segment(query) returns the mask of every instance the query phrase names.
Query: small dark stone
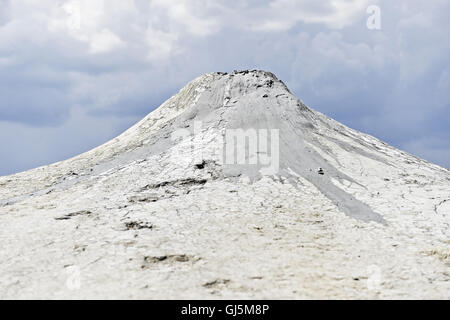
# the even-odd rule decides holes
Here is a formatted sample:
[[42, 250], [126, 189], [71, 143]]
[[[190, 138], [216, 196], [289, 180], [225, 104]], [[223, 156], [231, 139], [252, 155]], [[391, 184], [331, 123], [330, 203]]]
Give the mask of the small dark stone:
[[273, 86], [274, 82], [273, 80], [267, 80], [265, 83], [266, 86], [271, 87]]
[[153, 225], [143, 222], [132, 221], [130, 222], [125, 223], [125, 226], [127, 230], [134, 230], [149, 229], [153, 229]]
[[198, 169], [204, 169], [206, 164], [205, 160], [204, 162], [203, 160], [202, 163], [197, 164], [194, 166]]

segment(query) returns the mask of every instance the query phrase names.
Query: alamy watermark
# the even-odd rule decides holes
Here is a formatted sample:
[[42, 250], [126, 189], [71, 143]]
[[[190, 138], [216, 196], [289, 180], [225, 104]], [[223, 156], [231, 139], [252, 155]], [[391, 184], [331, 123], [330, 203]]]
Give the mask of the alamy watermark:
[[380, 291], [381, 287], [381, 278], [382, 276], [380, 267], [376, 265], [371, 265], [367, 267], [367, 276], [368, 274], [367, 283], [367, 289], [370, 291], [376, 291], [374, 292]]
[[65, 269], [67, 276], [66, 283], [66, 287], [70, 290], [72, 291], [77, 290], [81, 288], [81, 272], [79, 267], [77, 266], [70, 266]]
[[214, 136], [214, 143], [208, 143], [211, 138], [208, 133], [203, 130], [201, 121], [194, 121], [193, 133], [187, 129], [179, 129], [172, 133], [171, 137], [172, 141], [181, 141], [178, 148], [173, 148], [171, 156], [173, 162], [183, 161], [187, 161], [191, 164], [201, 163], [206, 159], [214, 159], [219, 165], [252, 165], [259, 166], [264, 174], [274, 174], [278, 172], [279, 168], [279, 129], [265, 129], [245, 128], [225, 129], [221, 133]]
[[371, 5], [366, 9], [366, 13], [370, 15], [366, 21], [366, 25], [369, 30], [380, 30], [381, 28], [381, 10], [379, 6], [375, 5]]
[[81, 8], [79, 4], [80, 3], [69, 3], [71, 2], [63, 4], [63, 9], [67, 15], [66, 25], [68, 29], [73, 30], [80, 30], [81, 28]]

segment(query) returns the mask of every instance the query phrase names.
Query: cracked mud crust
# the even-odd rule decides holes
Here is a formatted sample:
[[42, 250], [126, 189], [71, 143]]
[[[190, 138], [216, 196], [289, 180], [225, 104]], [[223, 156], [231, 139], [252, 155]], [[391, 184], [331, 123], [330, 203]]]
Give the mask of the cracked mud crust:
[[[48, 298], [55, 299], [90, 298], [140, 299], [231, 298], [235, 299], [372, 298], [450, 298], [450, 266], [449, 262], [450, 230], [450, 171], [396, 149], [370, 136], [351, 129], [304, 105], [271, 72], [243, 70], [230, 73], [210, 73], [196, 79], [134, 126], [115, 139], [75, 158], [0, 179], [0, 289], [0, 299]], [[225, 129], [279, 129], [279, 171], [269, 174], [259, 165], [236, 166], [224, 164], [215, 150], [223, 137]], [[202, 126], [195, 136], [173, 138], [176, 131], [195, 133], [195, 121], [201, 121]], [[73, 270], [78, 270], [79, 287], [69, 285], [74, 276]], [[202, 159], [192, 161], [192, 153], [204, 155]]]

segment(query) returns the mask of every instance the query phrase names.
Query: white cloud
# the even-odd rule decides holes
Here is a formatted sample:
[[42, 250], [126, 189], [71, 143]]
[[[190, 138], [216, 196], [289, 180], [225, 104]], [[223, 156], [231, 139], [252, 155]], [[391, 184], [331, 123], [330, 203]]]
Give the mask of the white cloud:
[[[60, 125], [67, 129], [66, 123], [73, 120], [72, 110], [79, 108], [98, 118], [128, 115], [137, 119], [146, 114], [190, 80], [204, 72], [259, 68], [273, 71], [288, 84], [292, 91], [307, 103], [347, 124], [383, 138], [390, 137], [399, 146], [419, 136], [433, 136], [428, 132], [449, 131], [447, 126], [450, 76], [448, 58], [450, 43], [447, 39], [449, 4], [443, 0], [423, 3], [417, 0], [386, 1], [382, 0], [271, 0], [66, 0], [0, 0], [7, 10], [0, 11], [0, 93], [4, 98], [0, 100], [0, 136], [5, 129], [4, 122], [9, 121], [35, 126], [34, 131]], [[366, 29], [366, 8], [371, 3], [381, 7], [382, 29], [376, 32]], [[432, 146], [423, 153], [432, 154]]]
[[289, 29], [299, 22], [306, 23], [313, 23], [322, 24], [334, 29], [339, 29], [352, 24], [366, 14], [365, 10], [370, 3], [375, 1], [365, 0], [341, 0], [317, 1], [277, 0], [271, 1], [269, 7], [266, 7], [258, 13], [263, 18], [257, 18], [256, 23], [252, 24], [252, 28], [256, 30], [267, 31], [280, 31]]
[[117, 34], [116, 34], [107, 27], [112, 24], [108, 17], [108, 10], [104, 0], [72, 0], [64, 2], [60, 7], [54, 8], [50, 13], [48, 20], [48, 27], [51, 32], [62, 33], [74, 39], [87, 44], [89, 53], [94, 54], [106, 53], [125, 46], [124, 43]]
[[149, 49], [147, 57], [151, 60], [166, 59], [170, 58], [171, 55], [180, 50], [176, 43], [177, 43], [178, 37], [176, 33], [166, 32], [159, 30], [153, 28], [149, 25], [146, 31], [146, 38]]
[[109, 30], [108, 29], [104, 29], [99, 32], [95, 34], [89, 39], [90, 51], [91, 53], [96, 54], [101, 53], [105, 53], [124, 46], [124, 44], [120, 38]]
[[150, 10], [160, 12], [167, 16], [169, 27], [177, 30], [181, 32], [185, 31], [190, 34], [198, 36], [205, 36], [214, 33], [218, 31], [223, 21], [218, 14], [214, 14], [211, 9], [217, 5], [218, 1], [179, 0], [155, 0], [150, 2]]
[[110, 52], [128, 45], [147, 46], [148, 52], [147, 56], [152, 60], [166, 59], [167, 55], [180, 51], [180, 42], [187, 37], [200, 37], [211, 36], [231, 28], [244, 31], [286, 31], [300, 22], [321, 24], [331, 28], [340, 28], [350, 25], [365, 15], [365, 9], [370, 0], [330, 0], [326, 1], [298, 0], [273, 0], [269, 4], [262, 2], [238, 2], [233, 5], [224, 0], [157, 0], [136, 2], [117, 0], [66, 0], [57, 5], [51, 0], [16, 0], [11, 2], [10, 19], [14, 20], [16, 30], [11, 29], [7, 31], [12, 36], [24, 29], [35, 27], [28, 35], [20, 34], [35, 41], [49, 35], [43, 34], [44, 28], [56, 35], [86, 44], [86, 52], [94, 54]]

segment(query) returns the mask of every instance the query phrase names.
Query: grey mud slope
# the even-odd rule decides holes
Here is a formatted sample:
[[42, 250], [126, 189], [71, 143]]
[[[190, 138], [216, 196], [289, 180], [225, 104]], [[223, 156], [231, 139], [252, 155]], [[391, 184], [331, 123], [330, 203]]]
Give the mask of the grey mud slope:
[[[212, 73], [199, 77], [129, 130], [104, 145], [72, 159], [14, 175], [0, 178], [0, 289], [0, 298], [338, 298], [450, 298], [449, 259], [450, 175], [448, 171], [396, 149], [370, 136], [351, 129], [305, 106], [272, 73], [261, 71], [242, 71], [228, 74]], [[225, 165], [217, 152], [226, 129], [279, 129], [279, 171], [271, 174], [258, 165]], [[70, 286], [74, 269], [79, 273], [79, 287]], [[192, 161], [192, 154], [202, 154], [201, 161]], [[181, 130], [192, 134], [185, 137], [176, 135]], [[201, 122], [201, 129], [194, 134], [196, 122]], [[323, 168], [323, 176], [317, 173], [319, 167]]]
[[[168, 139], [171, 133], [181, 128], [187, 128], [196, 120], [217, 128], [270, 129], [280, 129], [280, 151], [282, 155], [280, 166], [285, 176], [293, 177], [286, 169], [290, 168], [308, 180], [344, 212], [350, 216], [366, 221], [384, 222], [381, 216], [373, 211], [369, 206], [356, 199], [331, 183], [330, 177], [351, 179], [343, 174], [338, 169], [331, 165], [313, 149], [306, 146], [304, 142], [314, 143], [314, 135], [318, 133], [316, 115], [290, 93], [286, 86], [271, 73], [244, 73], [247, 77], [236, 74], [225, 75], [208, 83], [205, 88], [186, 90], [193, 98], [187, 99], [196, 103], [185, 109], [178, 116], [168, 121], [153, 135], [149, 136], [145, 146], [139, 145], [136, 140], [142, 144], [143, 139], [135, 134], [127, 140], [133, 142], [138, 148], [127, 150], [121, 147], [104, 160], [101, 153], [95, 164], [89, 164], [89, 170], [81, 174], [72, 171], [63, 176], [59, 181], [43, 189], [38, 188], [29, 193], [1, 200], [0, 204], [12, 204], [28, 196], [42, 195], [53, 190], [68, 189], [79, 181], [102, 173], [109, 169], [126, 164], [136, 159], [166, 151], [174, 145], [174, 141]], [[248, 175], [253, 178], [260, 173], [238, 165], [233, 171]], [[315, 173], [319, 167], [325, 168], [327, 175], [321, 177]], [[113, 149], [118, 142], [114, 141], [104, 146]], [[75, 163], [82, 161], [90, 155], [71, 161]], [[148, 124], [144, 122], [137, 125], [137, 129], [144, 127]], [[177, 102], [168, 106], [180, 110], [180, 106], [173, 105]], [[144, 130], [137, 130], [140, 134]]]

